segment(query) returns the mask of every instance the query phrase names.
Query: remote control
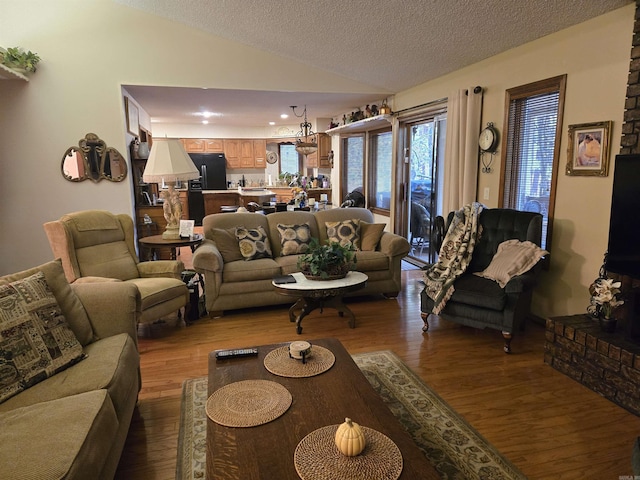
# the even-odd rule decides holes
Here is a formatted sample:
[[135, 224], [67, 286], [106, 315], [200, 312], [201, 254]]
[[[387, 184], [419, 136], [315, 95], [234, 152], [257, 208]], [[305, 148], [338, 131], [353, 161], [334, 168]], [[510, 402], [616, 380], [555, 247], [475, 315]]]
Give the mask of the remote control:
[[222, 350], [216, 351], [216, 359], [220, 360], [224, 359], [240, 357], [252, 356], [256, 356], [258, 353], [258, 349], [254, 347], [252, 348], [235, 349], [227, 350]]

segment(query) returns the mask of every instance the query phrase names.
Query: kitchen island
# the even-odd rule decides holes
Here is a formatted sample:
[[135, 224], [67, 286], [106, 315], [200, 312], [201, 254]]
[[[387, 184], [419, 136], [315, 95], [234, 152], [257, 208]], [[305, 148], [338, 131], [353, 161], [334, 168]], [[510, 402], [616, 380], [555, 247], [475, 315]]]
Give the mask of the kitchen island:
[[261, 206], [265, 202], [269, 202], [275, 197], [275, 193], [271, 190], [259, 188], [247, 188], [240, 190], [203, 190], [204, 206], [204, 211], [205, 215], [217, 213], [222, 213], [222, 206], [229, 206], [246, 207], [247, 203], [254, 202]]

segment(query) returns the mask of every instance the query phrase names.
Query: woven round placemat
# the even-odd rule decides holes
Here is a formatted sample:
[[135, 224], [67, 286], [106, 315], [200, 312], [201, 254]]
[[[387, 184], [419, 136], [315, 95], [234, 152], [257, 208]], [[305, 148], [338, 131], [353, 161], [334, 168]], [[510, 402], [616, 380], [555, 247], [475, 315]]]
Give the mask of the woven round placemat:
[[311, 350], [311, 355], [305, 359], [305, 363], [289, 356], [289, 347], [285, 346], [274, 349], [265, 356], [264, 363], [265, 368], [270, 372], [279, 376], [295, 378], [311, 377], [322, 373], [330, 369], [335, 362], [335, 355], [329, 350], [320, 346], [312, 345]]
[[289, 391], [283, 386], [276, 382], [265, 380], [247, 380], [229, 384], [215, 391], [208, 399], [206, 403], [206, 412], [209, 418], [218, 424], [229, 427], [251, 427], [267, 423], [279, 417], [286, 412], [292, 402], [292, 397]]
[[375, 430], [365, 427], [361, 427], [365, 435], [366, 445], [362, 453], [352, 458], [341, 454], [335, 444], [335, 434], [339, 425], [332, 425], [315, 430], [301, 440], [294, 453], [294, 462], [296, 470], [302, 480], [333, 480], [338, 479], [361, 480], [398, 480], [403, 468], [403, 460], [400, 450], [393, 441], [383, 434]]

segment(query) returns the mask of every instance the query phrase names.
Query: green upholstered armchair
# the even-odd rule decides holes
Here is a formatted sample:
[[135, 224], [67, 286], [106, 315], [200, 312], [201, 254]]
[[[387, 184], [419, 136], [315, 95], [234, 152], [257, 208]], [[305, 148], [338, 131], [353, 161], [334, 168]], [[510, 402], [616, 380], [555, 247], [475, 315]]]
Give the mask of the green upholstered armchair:
[[66, 214], [58, 220], [45, 223], [44, 228], [55, 257], [61, 258], [66, 277], [69, 283], [116, 281], [130, 282], [138, 288], [141, 300], [141, 310], [138, 316], [138, 323], [152, 323], [165, 316], [180, 310], [188, 301], [188, 289], [180, 277], [184, 267], [181, 261], [166, 260], [145, 262], [140, 262], [135, 252], [133, 220], [130, 216], [122, 214], [115, 215], [107, 211], [97, 210], [88, 210]]
[[[542, 214], [497, 208], [483, 210], [480, 215], [479, 222], [482, 227], [482, 234], [474, 249], [471, 261], [465, 273], [455, 280], [454, 287], [455, 291], [439, 315], [443, 319], [480, 329], [489, 328], [501, 331], [505, 340], [504, 351], [509, 354], [511, 350], [510, 344], [514, 332], [524, 326], [525, 318], [529, 312], [533, 290], [536, 284], [539, 265], [524, 273], [511, 278], [503, 288], [494, 280], [474, 275], [475, 272], [482, 272], [489, 266], [500, 244], [507, 240], [514, 239], [533, 242], [540, 247], [542, 228]], [[428, 321], [435, 302], [422, 290], [421, 295], [421, 315], [424, 322], [423, 332], [430, 328]], [[447, 222], [447, 230], [452, 221], [454, 212], [450, 212]]]

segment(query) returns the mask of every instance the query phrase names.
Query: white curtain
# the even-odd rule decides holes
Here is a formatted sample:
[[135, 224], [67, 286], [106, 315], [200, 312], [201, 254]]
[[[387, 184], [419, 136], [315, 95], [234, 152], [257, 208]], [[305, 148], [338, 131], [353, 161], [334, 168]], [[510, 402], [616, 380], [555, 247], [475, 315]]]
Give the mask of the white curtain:
[[480, 132], [482, 100], [482, 89], [472, 87], [467, 90], [458, 90], [449, 96], [447, 106], [447, 129], [445, 145], [444, 168], [443, 211], [445, 216], [451, 211], [459, 209], [476, 201], [477, 193], [478, 159], [479, 152], [478, 137]]

